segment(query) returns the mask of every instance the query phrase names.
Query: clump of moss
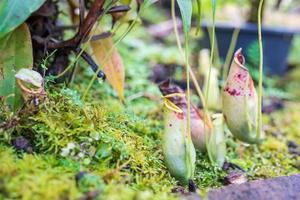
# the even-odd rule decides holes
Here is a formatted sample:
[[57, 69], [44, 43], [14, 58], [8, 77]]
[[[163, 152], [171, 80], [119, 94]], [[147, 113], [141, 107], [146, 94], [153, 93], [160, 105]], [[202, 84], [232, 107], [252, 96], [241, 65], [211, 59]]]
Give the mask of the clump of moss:
[[[23, 154], [23, 159], [15, 158], [12, 150], [5, 151], [8, 162], [2, 163], [13, 166], [26, 176], [25, 178], [18, 174], [13, 177], [14, 171], [0, 174], [0, 178], [8, 177], [4, 184], [10, 182], [12, 186], [4, 188], [8, 194], [15, 193], [25, 199], [31, 196], [35, 198], [35, 193], [22, 194], [22, 190], [14, 191], [19, 183], [15, 180], [24, 179], [24, 184], [30, 184], [38, 190], [40, 184], [45, 186], [50, 179], [58, 181], [58, 186], [63, 183], [65, 187], [60, 187], [54, 191], [56, 196], [51, 197], [52, 191], [42, 188], [38, 193], [50, 199], [60, 199], [63, 194], [72, 199], [88, 192], [76, 188], [74, 178], [80, 169], [101, 177], [107, 186], [114, 185], [121, 188], [121, 191], [132, 193], [133, 196], [139, 195], [151, 197], [155, 196], [159, 199], [166, 199], [172, 188], [176, 183], [169, 175], [163, 163], [160, 142], [161, 123], [152, 121], [149, 123], [144, 119], [139, 118], [118, 106], [108, 106], [96, 104], [86, 104], [74, 103], [74, 99], [78, 102], [78, 98], [67, 95], [64, 90], [54, 90], [49, 93], [48, 98], [40, 107], [38, 113], [30, 117], [24, 112], [20, 124], [12, 134], [13, 138], [21, 136], [27, 138], [31, 141], [35, 155]], [[105, 188], [103, 195], [113, 196], [117, 194]], [[34, 181], [33, 178], [38, 178], [40, 182]], [[71, 184], [70, 190], [64, 191]], [[25, 166], [27, 162], [26, 169], [18, 167]], [[53, 173], [48, 181], [49, 174]], [[75, 169], [73, 163], [77, 163]], [[62, 178], [67, 180], [62, 182]], [[123, 199], [132, 199], [129, 197]]]
[[0, 177], [1, 183], [0, 194], [0, 198], [7, 199], [22, 199], [26, 200], [45, 199], [75, 199], [80, 197], [81, 193], [77, 189], [74, 181], [73, 174], [75, 170], [71, 168], [63, 167], [59, 164], [59, 160], [52, 156], [44, 155], [46, 156], [41, 155], [37, 156], [36, 155], [24, 154], [21, 160], [17, 157], [13, 149], [4, 146], [0, 146]]

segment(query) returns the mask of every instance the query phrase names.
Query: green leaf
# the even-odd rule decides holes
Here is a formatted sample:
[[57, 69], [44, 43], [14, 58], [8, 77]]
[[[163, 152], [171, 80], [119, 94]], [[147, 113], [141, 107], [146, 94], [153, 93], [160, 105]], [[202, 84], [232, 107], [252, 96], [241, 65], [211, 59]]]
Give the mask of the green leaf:
[[212, 0], [212, 6], [213, 18], [215, 18], [216, 9], [217, 1], [218, 0]]
[[13, 30], [25, 21], [30, 15], [32, 13], [42, 6], [42, 4], [46, 1], [44, 0], [1, 0], [0, 7], [0, 38], [1, 38]]
[[192, 1], [190, 0], [177, 0], [178, 5], [180, 10], [183, 23], [183, 27], [185, 38], [186, 41], [188, 38], [189, 31], [191, 26], [192, 12]]
[[198, 35], [200, 33], [201, 29], [201, 11], [202, 5], [201, 0], [196, 0], [197, 6], [197, 27], [196, 34]]
[[159, 0], [145, 0], [142, 5], [142, 9], [140, 10], [143, 10], [150, 6], [158, 1]]
[[12, 32], [7, 35], [3, 38], [0, 39], [0, 96], [7, 97], [7, 103], [16, 110], [21, 104], [21, 94], [19, 89], [16, 85], [16, 80], [15, 75], [18, 70], [22, 68], [31, 68], [33, 64], [33, 60], [31, 38], [30, 33], [28, 28], [26, 24], [24, 23]]

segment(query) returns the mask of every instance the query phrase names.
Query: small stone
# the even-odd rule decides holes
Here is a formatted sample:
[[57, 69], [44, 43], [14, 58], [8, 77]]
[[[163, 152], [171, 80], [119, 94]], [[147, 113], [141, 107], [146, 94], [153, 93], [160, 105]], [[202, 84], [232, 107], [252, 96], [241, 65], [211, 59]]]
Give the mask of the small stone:
[[98, 197], [101, 192], [100, 190], [92, 190], [94, 191], [90, 191], [86, 193], [84, 197], [80, 198], [80, 200], [91, 200], [96, 199], [97, 195]]
[[298, 146], [295, 142], [291, 141], [288, 141], [287, 144], [289, 153], [292, 154], [299, 156], [300, 156], [300, 149], [299, 151]]
[[236, 169], [241, 171], [244, 172], [246, 171], [238, 165], [234, 163], [225, 161], [222, 168], [223, 170], [227, 171], [231, 169], [232, 170], [236, 170]]
[[240, 184], [244, 183], [248, 181], [247, 176], [246, 177], [245, 173], [237, 171], [230, 171], [228, 175], [225, 178], [225, 183], [228, 184]]
[[18, 136], [20, 137], [15, 138], [12, 142], [13, 147], [17, 150], [22, 150], [27, 152], [30, 149], [32, 149], [30, 145], [29, 140], [22, 136]]
[[299, 146], [294, 142], [289, 140], [287, 143], [288, 148], [296, 148]]
[[185, 194], [185, 191], [184, 187], [180, 186], [174, 188], [170, 191], [173, 193]]
[[196, 192], [197, 188], [196, 184], [191, 180], [189, 180], [188, 187], [189, 192]]
[[78, 186], [79, 185], [79, 181], [88, 173], [84, 171], [81, 171], [75, 175], [76, 185]]

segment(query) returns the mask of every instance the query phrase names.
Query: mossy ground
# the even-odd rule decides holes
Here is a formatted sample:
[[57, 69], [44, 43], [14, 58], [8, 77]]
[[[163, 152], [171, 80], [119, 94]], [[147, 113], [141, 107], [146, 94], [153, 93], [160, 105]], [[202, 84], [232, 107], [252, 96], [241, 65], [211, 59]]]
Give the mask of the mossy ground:
[[[80, 69], [75, 78], [75, 82], [67, 87], [63, 85], [47, 87], [47, 99], [39, 107], [38, 112], [23, 110], [20, 114], [14, 129], [2, 129], [0, 139], [0, 199], [22, 199], [26, 200], [45, 199], [87, 199], [95, 193], [101, 193], [95, 198], [108, 200], [123, 199], [134, 199], [138, 200], [149, 199], [176, 199], [177, 195], [170, 193], [178, 184], [169, 174], [163, 162], [163, 157], [161, 147], [161, 136], [163, 129], [160, 94], [155, 84], [148, 80], [151, 71], [150, 67], [162, 61], [172, 63], [177, 62], [178, 55], [173, 46], [161, 48], [139, 36], [145, 33], [145, 29], [137, 29], [132, 37], [128, 37], [119, 49], [123, 57], [126, 68], [126, 97], [127, 101], [123, 104], [119, 102], [114, 91], [105, 83], [101, 84], [95, 83], [87, 99], [83, 102], [80, 97], [86, 87], [92, 73], [86, 68]], [[266, 139], [260, 146], [247, 146], [229, 136], [227, 160], [236, 164], [243, 168], [250, 179], [256, 179], [273, 177], [298, 173], [300, 158], [289, 153], [287, 143], [290, 140], [300, 145], [300, 103], [286, 102], [284, 109], [264, 116]], [[195, 182], [200, 189], [223, 186], [226, 172], [210, 164], [207, 155], [198, 154], [195, 178]], [[27, 153], [12, 147], [12, 141], [21, 135], [30, 141], [33, 153]], [[12, 115], [2, 104], [0, 116], [1, 122], [14, 121]], [[80, 172], [84, 172], [81, 178], [76, 177]], [[157, 52], [174, 52], [169, 54]]]

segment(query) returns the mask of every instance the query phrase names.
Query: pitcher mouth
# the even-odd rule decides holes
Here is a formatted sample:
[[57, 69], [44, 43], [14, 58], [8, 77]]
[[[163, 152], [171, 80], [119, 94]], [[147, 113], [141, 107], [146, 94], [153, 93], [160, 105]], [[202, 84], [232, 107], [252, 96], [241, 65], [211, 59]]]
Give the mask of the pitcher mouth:
[[242, 53], [242, 48], [240, 48], [235, 52], [234, 57], [234, 62], [240, 67], [246, 70], [247, 71], [249, 70], [244, 66], [245, 62], [245, 58]]

